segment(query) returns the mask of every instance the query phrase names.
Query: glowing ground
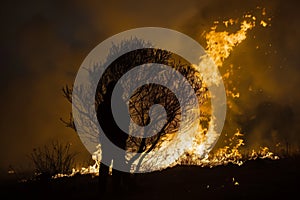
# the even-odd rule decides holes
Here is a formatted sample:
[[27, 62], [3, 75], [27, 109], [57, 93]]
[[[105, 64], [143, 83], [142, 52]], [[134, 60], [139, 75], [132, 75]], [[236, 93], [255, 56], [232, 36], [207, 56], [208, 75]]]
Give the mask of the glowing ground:
[[137, 174], [130, 180], [131, 188], [127, 191], [116, 193], [99, 194], [98, 178], [90, 175], [81, 175], [54, 179], [49, 182], [40, 182], [36, 181], [24, 183], [18, 183], [4, 184], [0, 187], [2, 195], [7, 195], [12, 198], [14, 197], [48, 199], [132, 199], [141, 199], [145, 200], [150, 199], [216, 199], [251, 199], [276, 198], [283, 197], [287, 198], [297, 195], [298, 187], [298, 182], [300, 175], [299, 166], [300, 168], [300, 156], [286, 159], [273, 160], [265, 159], [261, 159], [249, 161], [241, 166], [236, 165], [218, 166], [212, 168], [195, 166], [178, 166], [158, 172], [154, 172], [147, 174]]

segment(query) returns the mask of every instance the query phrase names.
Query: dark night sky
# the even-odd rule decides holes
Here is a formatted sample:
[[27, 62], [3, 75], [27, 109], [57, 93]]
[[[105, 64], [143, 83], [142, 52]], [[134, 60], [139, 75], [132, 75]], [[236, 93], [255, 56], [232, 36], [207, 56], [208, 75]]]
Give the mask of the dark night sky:
[[[213, 25], [213, 21], [240, 17], [247, 12], [253, 11], [258, 6], [265, 7], [268, 15], [272, 18], [271, 27], [265, 28], [259, 27], [249, 32], [249, 36], [242, 44], [237, 47], [225, 63], [230, 63], [239, 68], [235, 73], [234, 81], [238, 81], [238, 85], [242, 95], [239, 101], [239, 111], [243, 115], [231, 123], [241, 123], [247, 132], [248, 141], [254, 144], [257, 140], [265, 142], [271, 141], [275, 142], [282, 137], [299, 144], [300, 138], [300, 126], [298, 125], [300, 109], [299, 79], [300, 67], [299, 51], [300, 21], [299, 5], [298, 1], [285, 0], [264, 1], [236, 0], [148, 1], [144, 3], [140, 1], [87, 1], [79, 0], [71, 1], [45, 0], [13, 1], [2, 1], [0, 16], [1, 27], [0, 48], [0, 81], [2, 88], [0, 95], [1, 108], [0, 127], [1, 138], [0, 143], [0, 172], [5, 174], [10, 164], [16, 167], [28, 167], [28, 160], [26, 156], [33, 148], [47, 143], [51, 140], [57, 138], [73, 144], [73, 148], [80, 152], [81, 158], [87, 158], [88, 154], [81, 143], [75, 132], [65, 127], [60, 121], [60, 117], [68, 118], [72, 106], [63, 98], [61, 88], [66, 84], [72, 85], [78, 69], [85, 56], [98, 44], [110, 36], [131, 28], [146, 26], [154, 26], [170, 28], [180, 31], [199, 41], [205, 47], [201, 33], [208, 30]], [[251, 85], [252, 91], [248, 91]], [[254, 48], [259, 45], [259, 49]]]

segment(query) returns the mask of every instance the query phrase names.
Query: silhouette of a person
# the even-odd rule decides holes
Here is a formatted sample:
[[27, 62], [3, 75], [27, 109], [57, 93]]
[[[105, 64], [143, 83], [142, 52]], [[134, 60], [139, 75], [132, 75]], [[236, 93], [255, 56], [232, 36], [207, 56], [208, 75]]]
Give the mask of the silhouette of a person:
[[[120, 129], [114, 119], [111, 107], [112, 94], [115, 86], [116, 82], [113, 81], [108, 84], [102, 103], [99, 106], [97, 112], [97, 118], [101, 127], [103, 131], [106, 136], [112, 143], [125, 151], [126, 147], [126, 141], [128, 137], [127, 133]], [[102, 160], [106, 163], [111, 163], [112, 159], [114, 164], [120, 164], [127, 167], [126, 162], [125, 155], [114, 155], [114, 153], [109, 150], [108, 144], [101, 143], [102, 153]], [[113, 190], [118, 190], [124, 187], [125, 182], [127, 178], [126, 173], [114, 169], [112, 170], [113, 184]], [[103, 191], [107, 191], [107, 184], [109, 173], [109, 166], [107, 166], [101, 162], [99, 172], [99, 177], [100, 189]], [[118, 112], [123, 113], [127, 112], [127, 107], [125, 103], [119, 103], [123, 105], [118, 105]], [[129, 128], [129, 123], [125, 122], [128, 126]], [[122, 95], [122, 92], [118, 94]]]

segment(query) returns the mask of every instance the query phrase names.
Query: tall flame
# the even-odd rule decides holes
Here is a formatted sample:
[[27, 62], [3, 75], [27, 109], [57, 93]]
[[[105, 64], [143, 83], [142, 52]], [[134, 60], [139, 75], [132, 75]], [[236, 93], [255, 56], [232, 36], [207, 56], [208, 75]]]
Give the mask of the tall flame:
[[[231, 163], [239, 165], [243, 164], [245, 160], [248, 160], [260, 158], [279, 159], [279, 157], [275, 155], [266, 147], [262, 147], [258, 150], [253, 150], [250, 152], [241, 152], [240, 147], [244, 146], [243, 133], [242, 135], [239, 129], [232, 137], [228, 139], [230, 143], [223, 147], [218, 149], [213, 153], [209, 154], [202, 158], [204, 146], [202, 144], [203, 137], [199, 136], [195, 141], [193, 150], [186, 152], [177, 163], [190, 165], [211, 166], [209, 167]], [[214, 61], [219, 68], [223, 66], [224, 60], [229, 57], [234, 48], [247, 38], [247, 32], [255, 27], [257, 18], [249, 14], [243, 16], [243, 20], [239, 23], [239, 29], [234, 33], [230, 33], [226, 31], [217, 32], [217, 26], [221, 23], [217, 20], [209, 32], [205, 34], [206, 44], [206, 51]], [[229, 99], [228, 104], [229, 108], [231, 108], [231, 100], [240, 97], [241, 93], [234, 87], [227, 87], [226, 92]], [[233, 84], [230, 79], [233, 74], [233, 65], [231, 64], [222, 77], [225, 82]], [[236, 25], [240, 21], [232, 19], [231, 19], [222, 22], [227, 29], [230, 25]], [[264, 27], [268, 25], [265, 21], [261, 20], [259, 24]], [[262, 15], [265, 15], [265, 9], [263, 9]], [[209, 137], [204, 139], [209, 140]]]
[[[245, 15], [243, 20], [240, 24], [239, 30], [234, 33], [230, 33], [227, 31], [222, 31], [218, 32], [217, 29], [218, 21], [215, 21], [215, 24], [208, 33], [205, 34], [206, 44], [206, 52], [212, 59], [219, 68], [223, 66], [223, 63], [226, 58], [228, 58], [235, 47], [247, 38], [247, 31], [255, 27], [255, 18], [250, 15]], [[206, 149], [202, 144], [203, 137], [198, 137], [198, 141], [196, 137], [194, 148], [194, 152], [188, 154], [197, 155], [199, 157], [203, 155], [203, 149]], [[236, 98], [240, 97], [240, 93], [231, 90], [228, 86], [225, 91], [229, 97]], [[233, 73], [233, 65], [231, 65], [230, 68], [222, 77], [225, 83], [228, 81]], [[237, 24], [238, 20], [230, 19], [222, 22], [227, 28], [231, 25]], [[208, 137], [213, 137], [213, 135], [207, 135], [205, 140], [209, 140], [213, 138], [206, 138]], [[211, 118], [210, 125], [212, 125], [214, 119]], [[224, 152], [224, 150], [220, 150], [220, 152]]]
[[[253, 20], [251, 21], [243, 20], [240, 25], [240, 30], [239, 30], [235, 33], [230, 33], [226, 31], [218, 32], [216, 31], [217, 25], [216, 25], [212, 27], [210, 32], [208, 32], [205, 36], [207, 43], [206, 51], [211, 57], [214, 61], [216, 65], [220, 67], [223, 65], [223, 61], [230, 56], [230, 54], [234, 48], [244, 40], [246, 39], [246, 35], [248, 30], [251, 30], [254, 26], [255, 28], [255, 21], [248, 15], [245, 16], [248, 17]], [[237, 21], [231, 19], [223, 22], [227, 28], [228, 24], [232, 24]]]
[[[179, 148], [184, 148], [186, 153], [181, 156], [179, 160], [174, 160], [172, 167], [179, 164], [190, 165], [208, 166], [211, 167], [218, 165], [222, 165], [230, 163], [241, 165], [247, 160], [262, 158], [279, 159], [279, 157], [275, 155], [266, 147], [261, 147], [258, 151], [253, 150], [250, 152], [241, 152], [240, 147], [244, 146], [243, 134], [238, 130], [232, 137], [228, 139], [229, 143], [225, 146], [216, 150], [212, 153], [208, 154], [203, 158], [203, 153], [205, 149], [203, 142], [205, 140], [212, 140], [214, 139], [205, 137], [205, 129], [201, 130], [195, 130], [200, 133], [194, 138], [184, 138], [189, 140], [186, 145]], [[256, 23], [258, 17], [248, 14], [243, 16], [241, 21], [235, 19], [231, 19], [220, 22], [216, 21], [209, 31], [204, 36], [206, 40], [206, 51], [218, 67], [222, 67], [225, 59], [229, 57], [234, 48], [247, 38], [248, 31], [254, 28], [257, 24], [265, 27], [269, 24], [262, 20]], [[78, 170], [74, 169], [71, 176], [77, 173], [85, 174], [89, 173], [98, 175], [101, 157], [101, 149], [99, 145], [97, 150], [92, 156], [92, 158], [95, 162], [95, 164], [86, 168], [82, 168]], [[217, 31], [218, 25], [222, 24], [227, 28], [233, 25], [238, 25], [239, 29], [235, 33], [230, 33], [227, 31]], [[231, 98], [239, 98], [241, 94], [234, 86], [232, 89], [226, 88], [227, 96]], [[229, 67], [222, 76], [224, 82], [229, 81], [233, 73], [233, 65], [229, 65]], [[262, 16], [266, 15], [264, 8], [262, 14]], [[65, 175], [59, 174], [55, 177], [60, 177]], [[168, 159], [174, 159], [170, 154]], [[213, 124], [213, 119], [211, 119], [210, 124]]]

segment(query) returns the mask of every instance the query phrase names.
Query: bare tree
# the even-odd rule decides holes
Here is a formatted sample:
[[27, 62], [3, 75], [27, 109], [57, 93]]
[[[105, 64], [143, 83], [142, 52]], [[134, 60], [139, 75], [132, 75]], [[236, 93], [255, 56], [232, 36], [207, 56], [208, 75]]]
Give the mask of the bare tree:
[[33, 163], [34, 164], [36, 173], [38, 178], [44, 180], [49, 179], [53, 176], [58, 174], [59, 173], [63, 174], [67, 174], [71, 173], [75, 163], [75, 158], [77, 154], [78, 153], [72, 152], [70, 152], [70, 144], [63, 144], [57, 141], [52, 141], [52, 143], [48, 145], [41, 147], [33, 149], [33, 151], [29, 156]]
[[[165, 122], [159, 130], [156, 130], [156, 135], [150, 136], [153, 130], [144, 128], [144, 132], [140, 134], [140, 138], [129, 135], [127, 140], [126, 151], [133, 153], [148, 153], [156, 149], [159, 149], [165, 140], [172, 140], [172, 135], [177, 132], [180, 125], [181, 109], [180, 103], [175, 94], [168, 88], [162, 85], [149, 83], [142, 86], [136, 89], [133, 94], [126, 94], [129, 101], [129, 111], [131, 119], [137, 124], [143, 127], [148, 125], [151, 120], [157, 122], [161, 121], [163, 116], [159, 114], [150, 119], [149, 112], [152, 105], [159, 104], [166, 110], [167, 117]], [[111, 51], [111, 54], [121, 51], [130, 42], [134, 42], [140, 46], [140, 49], [124, 54], [110, 64], [110, 65], [102, 74], [102, 76], [97, 84], [97, 90], [95, 100], [96, 110], [103, 101], [109, 83], [118, 81], [127, 72], [137, 66], [149, 63], [155, 63], [170, 66], [181, 74], [188, 82], [193, 89], [194, 94], [197, 96], [199, 106], [203, 104], [207, 98], [207, 88], [202, 84], [202, 80], [196, 75], [196, 71], [192, 65], [180, 56], [164, 50], [151, 48], [144, 48], [149, 46], [143, 41], [136, 39], [131, 39], [134, 41], [125, 41], [119, 46], [114, 46]], [[138, 160], [135, 170], [139, 170], [146, 154], [137, 154], [127, 159], [127, 165], [132, 166], [134, 162]], [[165, 82], [176, 87], [184, 84], [170, 73], [166, 77], [162, 77]], [[84, 88], [72, 88], [67, 85], [63, 89], [64, 96], [68, 101], [72, 103], [72, 91], [76, 89], [80, 92]], [[72, 113], [69, 120], [62, 120], [66, 126], [76, 130], [72, 116]], [[98, 65], [103, 65], [98, 63], [93, 71], [89, 71], [90, 76], [99, 76]], [[183, 87], [181, 96], [186, 96], [185, 102], [190, 102], [190, 96]], [[137, 80], [129, 80], [133, 82], [137, 81], [145, 76], [143, 72], [134, 78]], [[89, 108], [81, 108], [82, 112], [88, 112]], [[93, 123], [99, 123], [98, 122], [86, 122], [89, 127]]]

